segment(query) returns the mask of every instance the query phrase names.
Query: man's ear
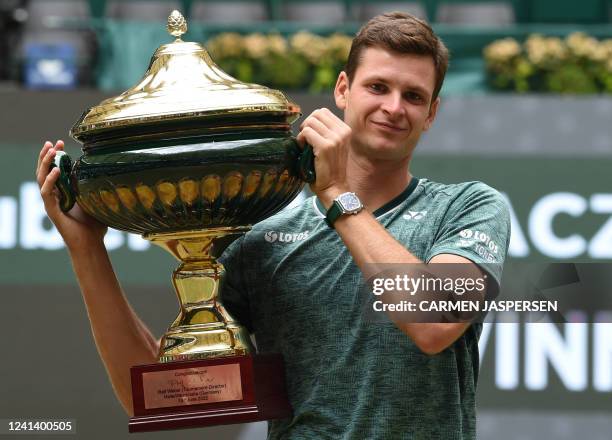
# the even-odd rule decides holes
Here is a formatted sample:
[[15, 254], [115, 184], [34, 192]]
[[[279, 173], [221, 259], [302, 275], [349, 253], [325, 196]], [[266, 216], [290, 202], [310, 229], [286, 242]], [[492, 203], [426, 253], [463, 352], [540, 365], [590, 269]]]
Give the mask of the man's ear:
[[341, 110], [345, 110], [347, 103], [347, 96], [349, 88], [349, 83], [348, 78], [346, 72], [343, 71], [339, 74], [334, 91], [334, 95], [336, 106]]
[[436, 98], [432, 103], [430, 106], [429, 113], [424, 125], [423, 131], [425, 131], [429, 130], [429, 129], [433, 123], [437, 114], [438, 109], [440, 101], [440, 97], [436, 97]]

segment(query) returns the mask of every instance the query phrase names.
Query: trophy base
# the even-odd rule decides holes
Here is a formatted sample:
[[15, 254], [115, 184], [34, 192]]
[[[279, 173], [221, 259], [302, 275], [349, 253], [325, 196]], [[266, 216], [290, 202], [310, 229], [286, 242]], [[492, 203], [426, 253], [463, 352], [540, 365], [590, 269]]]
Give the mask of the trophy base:
[[129, 432], [140, 432], [188, 428], [259, 421], [290, 417], [293, 413], [286, 394], [283, 360], [280, 355], [246, 355], [191, 361], [184, 361], [136, 366], [131, 368], [133, 402], [135, 415], [129, 420]]

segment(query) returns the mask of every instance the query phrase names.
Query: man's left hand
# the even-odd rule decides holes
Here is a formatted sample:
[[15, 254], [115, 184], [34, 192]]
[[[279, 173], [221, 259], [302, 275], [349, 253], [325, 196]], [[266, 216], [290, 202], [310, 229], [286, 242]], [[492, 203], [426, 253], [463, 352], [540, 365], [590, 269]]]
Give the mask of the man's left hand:
[[297, 137], [298, 142], [302, 147], [306, 143], [312, 146], [315, 158], [316, 181], [310, 184], [312, 191], [316, 194], [326, 207], [330, 206], [334, 198], [340, 194], [350, 190], [346, 180], [346, 172], [347, 160], [351, 135], [351, 128], [343, 121], [326, 108], [321, 108], [310, 114], [300, 125], [300, 132]]

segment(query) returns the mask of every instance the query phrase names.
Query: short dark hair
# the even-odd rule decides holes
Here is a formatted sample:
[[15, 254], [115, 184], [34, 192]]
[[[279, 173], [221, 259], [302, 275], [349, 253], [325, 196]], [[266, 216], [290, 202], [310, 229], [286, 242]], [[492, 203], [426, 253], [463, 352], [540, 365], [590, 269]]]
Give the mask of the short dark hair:
[[436, 74], [434, 91], [432, 96], [432, 100], [438, 96], [448, 67], [449, 53], [447, 48], [426, 22], [409, 14], [398, 12], [390, 12], [375, 17], [368, 21], [358, 32], [352, 43], [345, 69], [350, 85], [358, 68], [362, 51], [366, 48], [373, 47], [378, 47], [402, 54], [410, 54], [431, 56], [433, 60]]

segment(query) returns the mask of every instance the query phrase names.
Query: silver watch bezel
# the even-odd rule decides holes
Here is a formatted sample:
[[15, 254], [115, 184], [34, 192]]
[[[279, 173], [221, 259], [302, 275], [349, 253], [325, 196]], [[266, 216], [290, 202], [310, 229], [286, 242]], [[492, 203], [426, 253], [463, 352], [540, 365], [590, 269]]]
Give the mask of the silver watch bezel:
[[[355, 193], [351, 192], [347, 192], [339, 195], [335, 200], [338, 204], [343, 214], [355, 214], [359, 212], [363, 209], [363, 205], [358, 197]], [[357, 205], [353, 208], [349, 207], [353, 205]]]

